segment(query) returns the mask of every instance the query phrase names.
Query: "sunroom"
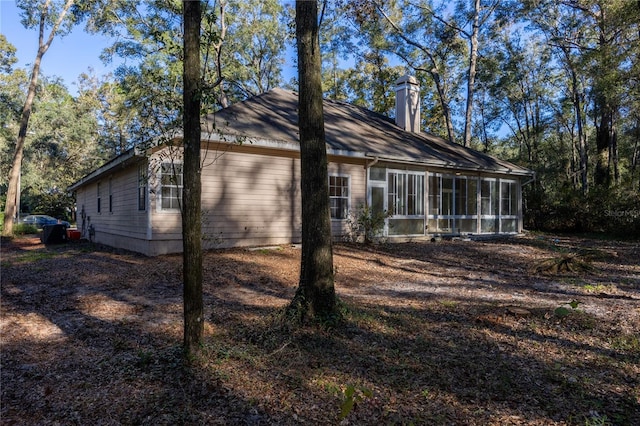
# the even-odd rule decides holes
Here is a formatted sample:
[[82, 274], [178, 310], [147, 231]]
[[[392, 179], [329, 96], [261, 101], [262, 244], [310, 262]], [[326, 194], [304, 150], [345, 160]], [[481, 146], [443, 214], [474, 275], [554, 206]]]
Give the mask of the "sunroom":
[[494, 234], [513, 234], [522, 231], [522, 221], [520, 180], [516, 177], [495, 175], [483, 176], [468, 174], [461, 172], [434, 172], [422, 170], [406, 170], [396, 169], [391, 164], [387, 167], [370, 167], [368, 174], [368, 201], [373, 213], [385, 213], [387, 217], [384, 230], [384, 236], [465, 235]]

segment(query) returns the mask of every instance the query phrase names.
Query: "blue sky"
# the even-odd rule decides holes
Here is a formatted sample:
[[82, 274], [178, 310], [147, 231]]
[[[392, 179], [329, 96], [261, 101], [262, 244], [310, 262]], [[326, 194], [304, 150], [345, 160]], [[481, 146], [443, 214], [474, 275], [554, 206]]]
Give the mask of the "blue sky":
[[[76, 93], [75, 83], [79, 75], [92, 67], [96, 75], [100, 76], [113, 71], [119, 63], [103, 64], [99, 57], [101, 51], [112, 43], [109, 38], [99, 35], [92, 35], [84, 32], [82, 24], [75, 28], [72, 33], [62, 38], [56, 37], [48, 51], [44, 55], [41, 66], [41, 73], [47, 77], [60, 76], [71, 93]], [[38, 46], [38, 29], [25, 29], [20, 22], [20, 10], [16, 5], [15, 0], [0, 0], [0, 31], [17, 49], [16, 55], [19, 61], [17, 67], [26, 68], [30, 72]]]
[[[113, 40], [105, 36], [89, 34], [84, 31], [84, 24], [82, 23], [74, 28], [73, 32], [63, 37], [56, 37], [48, 51], [44, 55], [41, 66], [41, 74], [50, 77], [57, 76], [62, 78], [69, 91], [73, 94], [77, 93], [75, 82], [80, 74], [88, 71], [89, 67], [93, 68], [95, 75], [100, 76], [113, 72], [123, 60], [115, 57], [113, 62], [105, 65], [100, 59], [100, 54], [104, 49], [112, 44]], [[27, 68], [30, 73], [38, 45], [38, 29], [25, 29], [20, 22], [20, 10], [16, 5], [16, 0], [0, 0], [0, 33], [4, 34], [8, 41], [17, 48], [16, 55], [19, 61], [16, 67]], [[283, 83], [288, 81], [296, 73], [292, 66], [295, 52], [290, 45], [285, 55], [286, 64], [283, 73]]]

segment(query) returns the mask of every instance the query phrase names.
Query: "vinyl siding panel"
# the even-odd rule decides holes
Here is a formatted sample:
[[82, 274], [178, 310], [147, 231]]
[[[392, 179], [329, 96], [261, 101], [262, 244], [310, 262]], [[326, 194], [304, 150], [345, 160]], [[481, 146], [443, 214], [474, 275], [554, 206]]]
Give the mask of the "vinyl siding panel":
[[[78, 189], [76, 193], [77, 213], [78, 218], [77, 223], [83, 238], [87, 238], [99, 243], [132, 250], [146, 252], [147, 226], [148, 221], [147, 212], [138, 210], [138, 166], [133, 164], [95, 182], [90, 183]], [[98, 212], [98, 183], [100, 187], [101, 210]], [[111, 210], [108, 202], [111, 195]], [[94, 231], [92, 236], [89, 231], [92, 227]]]
[[227, 152], [210, 167], [204, 170], [202, 176], [203, 182], [202, 201], [203, 211], [207, 211], [207, 220], [203, 225], [203, 232], [210, 237], [207, 241], [206, 247], [224, 247], [242, 245], [257, 245], [299, 242], [301, 229], [300, 194], [300, 162], [293, 155], [285, 157], [280, 156], [237, 152]]
[[[300, 164], [297, 153], [262, 149], [249, 146], [234, 146], [202, 170], [203, 245], [204, 249], [240, 246], [255, 246], [276, 244], [299, 243], [301, 236]], [[152, 195], [152, 226], [154, 254], [160, 254], [181, 251], [181, 220], [179, 212], [158, 210], [159, 197]], [[351, 188], [351, 210], [365, 202], [366, 170], [363, 164], [346, 164], [331, 162], [329, 166], [329, 174], [349, 175]], [[333, 238], [341, 238], [348, 231], [347, 220], [332, 220]], [[154, 193], [159, 194], [161, 188], [156, 185]], [[339, 158], [331, 158], [334, 162]]]

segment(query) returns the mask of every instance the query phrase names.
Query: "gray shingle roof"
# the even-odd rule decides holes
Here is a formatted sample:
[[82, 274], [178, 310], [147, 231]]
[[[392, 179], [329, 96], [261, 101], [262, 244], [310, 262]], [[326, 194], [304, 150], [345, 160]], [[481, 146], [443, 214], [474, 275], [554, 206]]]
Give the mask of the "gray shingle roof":
[[[399, 128], [392, 119], [355, 105], [324, 99], [324, 105], [326, 142], [329, 150], [347, 152], [360, 156], [377, 157], [382, 160], [417, 163], [446, 168], [516, 174], [521, 175], [533, 175], [531, 171], [511, 163], [463, 146], [449, 143], [442, 138], [426, 133], [414, 133], [405, 131]], [[274, 89], [270, 91], [223, 109], [206, 117], [206, 125], [210, 126], [215, 123], [216, 132], [227, 135], [234, 135], [248, 138], [290, 143], [298, 143], [298, 115], [297, 110], [298, 98], [297, 93], [280, 89]]]

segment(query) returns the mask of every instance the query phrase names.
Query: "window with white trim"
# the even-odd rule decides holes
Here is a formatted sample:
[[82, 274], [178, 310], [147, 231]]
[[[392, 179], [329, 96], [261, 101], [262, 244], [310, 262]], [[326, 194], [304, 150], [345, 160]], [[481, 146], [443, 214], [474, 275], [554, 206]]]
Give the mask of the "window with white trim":
[[113, 181], [112, 177], [110, 177], [108, 183], [108, 189], [109, 195], [108, 193], [109, 199], [108, 197], [109, 208], [109, 212], [112, 213], [113, 213]]
[[501, 180], [500, 185], [501, 190], [500, 191], [500, 232], [508, 232], [513, 233], [517, 232], [518, 220], [517, 222], [518, 214], [518, 187], [516, 181]]
[[350, 198], [350, 178], [347, 176], [332, 175], [334, 176], [329, 176], [329, 187], [330, 205], [331, 219], [336, 219], [340, 220], [347, 219], [349, 210]]
[[183, 180], [183, 166], [181, 163], [169, 162], [161, 164], [161, 177], [160, 181], [161, 185], [161, 201], [160, 205], [162, 210], [179, 210], [182, 202]]
[[97, 212], [100, 213], [101, 213], [101, 182], [98, 182], [97, 185]]
[[514, 180], [457, 175], [444, 175], [429, 173], [428, 202], [428, 231], [433, 232], [492, 233], [510, 233], [517, 232], [518, 220], [518, 182]]
[[139, 166], [138, 171], [138, 211], [146, 211], [147, 187], [147, 181], [148, 183], [147, 174], [147, 167], [146, 163]]

